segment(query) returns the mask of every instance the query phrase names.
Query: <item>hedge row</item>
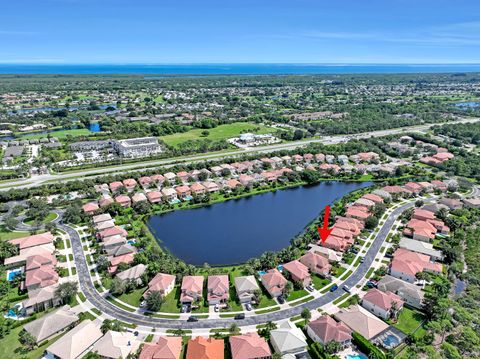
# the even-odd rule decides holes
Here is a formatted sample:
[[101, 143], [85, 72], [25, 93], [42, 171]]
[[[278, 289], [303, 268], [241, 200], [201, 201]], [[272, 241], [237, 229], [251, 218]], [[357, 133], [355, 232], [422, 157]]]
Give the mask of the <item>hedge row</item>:
[[386, 359], [386, 355], [369, 341], [357, 332], [353, 332], [355, 333], [352, 333], [352, 342], [357, 346], [360, 351], [364, 353], [370, 358], [382, 359]]

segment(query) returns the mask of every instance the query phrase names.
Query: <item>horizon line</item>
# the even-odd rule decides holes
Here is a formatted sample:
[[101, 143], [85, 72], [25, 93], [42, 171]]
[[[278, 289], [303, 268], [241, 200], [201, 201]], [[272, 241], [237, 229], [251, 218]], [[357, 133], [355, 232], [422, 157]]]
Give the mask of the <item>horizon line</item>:
[[379, 66], [390, 66], [394, 65], [399, 66], [443, 66], [480, 65], [480, 62], [415, 62], [334, 62], [324, 63], [304, 62], [306, 63], [298, 62], [163, 62], [91, 62], [35, 62], [26, 62], [0, 62], [0, 66], [11, 65], [21, 66], [30, 65], [43, 65], [74, 66], [83, 65], [81, 66], [102, 65], [129, 66], [135, 65], [150, 66], [181, 66], [204, 65], [272, 65], [307, 66]]

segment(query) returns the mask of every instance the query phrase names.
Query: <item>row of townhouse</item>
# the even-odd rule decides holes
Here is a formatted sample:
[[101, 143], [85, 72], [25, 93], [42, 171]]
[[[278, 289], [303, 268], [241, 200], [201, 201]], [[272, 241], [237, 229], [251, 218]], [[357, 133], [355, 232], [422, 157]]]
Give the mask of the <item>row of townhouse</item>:
[[20, 283], [20, 289], [28, 291], [28, 299], [22, 302], [23, 309], [26, 314], [44, 310], [61, 304], [61, 300], [56, 294], [56, 290], [58, 286], [60, 277], [56, 270], [57, 264], [57, 260], [55, 256], [54, 236], [49, 232], [10, 240], [9, 242], [17, 247], [19, 251], [18, 255], [5, 259], [4, 263], [6, 267], [23, 271], [25, 280]]
[[319, 241], [318, 244], [334, 250], [343, 252], [353, 245], [356, 237], [360, 234], [365, 225], [365, 221], [370, 217], [375, 206], [379, 205], [384, 203], [384, 198], [377, 194], [369, 193], [364, 195], [351, 204], [347, 206], [344, 216], [337, 216], [330, 235], [326, 238], [325, 242]]
[[[167, 173], [141, 177], [137, 180], [131, 178], [106, 184], [96, 185], [95, 190], [103, 195], [98, 202], [91, 202], [84, 205], [83, 209], [85, 213], [93, 214], [100, 208], [115, 202], [126, 208], [135, 203], [147, 201], [153, 204], [162, 202], [177, 203], [181, 200], [191, 200], [193, 195], [200, 196], [210, 193], [215, 193], [222, 190], [228, 192], [240, 186], [250, 187], [255, 183], [266, 183], [278, 181], [283, 176], [289, 173], [300, 172], [306, 169], [327, 172], [338, 173], [343, 170], [347, 171], [347, 167], [323, 162], [328, 156], [321, 154], [312, 155], [307, 154], [303, 156], [299, 155], [267, 158], [257, 160], [214, 166], [209, 169], [196, 170], [189, 172]], [[379, 170], [372, 167], [366, 167], [360, 163], [357, 171], [362, 172]], [[292, 169], [284, 166], [293, 162], [296, 166]], [[144, 192], [135, 192], [139, 185], [143, 188]], [[389, 171], [394, 171], [395, 167], [389, 167]], [[366, 153], [361, 158], [371, 156]], [[131, 195], [120, 194], [124, 191]], [[310, 162], [314, 160], [318, 162]]]
[[128, 232], [122, 227], [115, 225], [115, 221], [108, 213], [97, 215], [92, 217], [92, 221], [96, 238], [100, 243], [102, 250], [106, 255], [109, 261], [109, 267], [108, 269], [109, 273], [116, 273], [118, 266], [122, 263], [129, 264], [133, 262], [134, 256], [137, 252], [137, 250], [132, 241], [127, 241]]

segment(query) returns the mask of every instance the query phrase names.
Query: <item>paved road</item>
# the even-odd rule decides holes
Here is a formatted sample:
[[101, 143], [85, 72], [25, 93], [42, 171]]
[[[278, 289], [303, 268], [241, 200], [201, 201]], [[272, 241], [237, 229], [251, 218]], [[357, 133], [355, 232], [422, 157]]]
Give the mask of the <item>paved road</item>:
[[[92, 305], [103, 312], [121, 321], [141, 326], [177, 329], [188, 329], [211, 328], [229, 327], [233, 321], [233, 318], [219, 319], [202, 319], [197, 322], [187, 322], [184, 320], [147, 317], [141, 314], [128, 312], [108, 302], [95, 288], [92, 281], [83, 250], [81, 240], [77, 232], [70, 227], [59, 222], [58, 227], [68, 233], [71, 239], [73, 252], [81, 289]], [[368, 250], [364, 258], [364, 262], [359, 265], [354, 272], [344, 283], [351, 288], [355, 287], [364, 277], [371, 266], [375, 258], [398, 216], [408, 208], [414, 206], [414, 203], [407, 203], [394, 210], [387, 219]], [[243, 320], [236, 321], [238, 325], [256, 325], [270, 321], [276, 321], [294, 316], [299, 315], [304, 308], [312, 310], [329, 303], [342, 296], [345, 292], [340, 289], [332, 293], [329, 292], [322, 296], [311, 301], [300, 304], [294, 307], [274, 312], [247, 317]]]
[[[267, 153], [282, 150], [292, 150], [312, 143], [333, 144], [349, 141], [355, 139], [374, 137], [380, 137], [393, 134], [400, 134], [406, 132], [421, 132], [427, 130], [435, 125], [441, 125], [442, 123], [436, 124], [428, 124], [362, 133], [359, 134], [328, 136], [301, 141], [262, 146], [218, 154], [206, 154], [183, 157], [181, 160], [176, 158], [148, 161], [122, 165], [90, 169], [68, 173], [50, 174], [35, 176], [25, 179], [15, 181], [13, 180], [6, 184], [0, 184], [0, 191], [5, 191], [10, 189], [14, 186], [17, 188], [24, 188], [35, 187], [50, 182], [65, 182], [75, 180], [90, 179], [107, 174], [118, 172], [142, 171], [152, 167], [161, 166], [168, 168], [180, 163], [188, 164], [213, 159], [220, 159], [233, 157], [251, 153]], [[459, 120], [454, 123], [468, 123], [480, 121], [480, 118], [468, 118]]]

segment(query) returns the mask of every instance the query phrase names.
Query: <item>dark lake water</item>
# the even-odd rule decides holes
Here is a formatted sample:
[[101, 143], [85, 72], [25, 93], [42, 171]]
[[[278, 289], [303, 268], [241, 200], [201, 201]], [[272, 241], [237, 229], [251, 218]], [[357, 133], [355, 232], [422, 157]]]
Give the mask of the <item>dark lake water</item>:
[[159, 242], [161, 246], [189, 264], [201, 265], [206, 262], [212, 265], [240, 264], [267, 251], [277, 251], [289, 245], [291, 239], [303, 230], [307, 224], [317, 216], [325, 206], [331, 204], [337, 199], [354, 190], [370, 186], [371, 182], [351, 183], [330, 181], [310, 186], [300, 187], [262, 194], [225, 202], [197, 209], [180, 210], [162, 215], [152, 216], [146, 223]]

